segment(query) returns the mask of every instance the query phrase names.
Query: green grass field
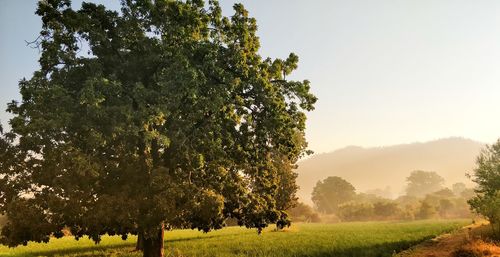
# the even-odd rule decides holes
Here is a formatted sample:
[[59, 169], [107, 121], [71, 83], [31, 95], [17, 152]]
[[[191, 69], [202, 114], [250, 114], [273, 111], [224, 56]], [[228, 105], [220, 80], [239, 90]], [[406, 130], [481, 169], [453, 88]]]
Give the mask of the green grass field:
[[[402, 222], [362, 222], [331, 224], [296, 224], [286, 231], [275, 232], [272, 228], [267, 229], [262, 235], [257, 235], [255, 230], [236, 227], [230, 227], [205, 234], [197, 231], [187, 230], [176, 230], [167, 232], [165, 242], [166, 256], [286, 256], [333, 256], [337, 257], [388, 256], [437, 235], [454, 230], [467, 224], [470, 220], [430, 220], [428, 221]], [[26, 246], [15, 248], [0, 247], [0, 256], [141, 256], [141, 254], [133, 251], [136, 238], [131, 236], [126, 242], [117, 237], [106, 236], [98, 246], [86, 238], [76, 241], [71, 237], [51, 240], [49, 244], [30, 243]]]

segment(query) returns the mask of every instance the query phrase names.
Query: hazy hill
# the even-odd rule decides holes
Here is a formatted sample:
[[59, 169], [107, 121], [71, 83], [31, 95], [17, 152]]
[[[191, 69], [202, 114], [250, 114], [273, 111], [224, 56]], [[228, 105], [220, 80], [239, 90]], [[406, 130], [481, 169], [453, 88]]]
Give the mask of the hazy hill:
[[311, 193], [316, 182], [330, 176], [339, 176], [351, 182], [356, 188], [358, 192], [362, 192], [373, 189], [391, 187], [392, 195], [396, 196], [403, 192], [405, 184], [405, 179], [412, 170], [419, 170], [435, 171], [445, 178], [447, 186], [457, 182], [471, 183], [469, 179], [465, 177], [466, 173], [471, 171], [474, 166], [475, 159], [484, 144], [464, 138], [448, 138], [422, 143], [416, 143], [374, 148], [366, 148], [351, 146], [328, 153], [315, 155], [308, 159], [299, 162], [298, 174], [299, 196], [303, 201], [310, 203]]

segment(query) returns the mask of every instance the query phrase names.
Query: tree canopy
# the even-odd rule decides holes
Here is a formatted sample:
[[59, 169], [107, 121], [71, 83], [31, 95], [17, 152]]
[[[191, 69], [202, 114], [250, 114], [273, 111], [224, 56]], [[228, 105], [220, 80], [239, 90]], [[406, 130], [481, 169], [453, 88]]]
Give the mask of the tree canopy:
[[412, 172], [409, 177], [406, 178], [407, 183], [406, 194], [410, 196], [421, 197], [426, 195], [437, 191], [443, 188], [444, 180], [442, 177], [435, 172], [431, 171], [426, 171], [418, 170]]
[[330, 214], [335, 213], [338, 209], [339, 205], [350, 201], [354, 199], [356, 195], [354, 186], [347, 181], [339, 177], [335, 176], [332, 176], [327, 178], [322, 181], [318, 181], [312, 192], [312, 200], [316, 207], [317, 207], [318, 211]]
[[[13, 246], [31, 241], [47, 242], [51, 235], [62, 236], [61, 230], [67, 226], [76, 238], [87, 235], [98, 243], [102, 234], [121, 235], [125, 239], [129, 233], [144, 235], [144, 256], [162, 256], [163, 228], [190, 228], [208, 231], [222, 227], [226, 218], [236, 218], [240, 225], [261, 229], [271, 223], [277, 222], [284, 214], [287, 200], [293, 199], [296, 187], [290, 186], [296, 177], [290, 172], [299, 158], [306, 153], [307, 144], [304, 138], [306, 111], [311, 111], [317, 98], [309, 92], [309, 82], [286, 79], [297, 68], [298, 56], [292, 53], [285, 59], [262, 58], [258, 52], [260, 46], [256, 21], [241, 4], [234, 4], [234, 15], [225, 18], [217, 1], [188, 0], [184, 1], [123, 0], [120, 12], [108, 10], [105, 6], [84, 2], [79, 10], [72, 9], [70, 0], [45, 0], [39, 2], [37, 12], [44, 24], [35, 44], [41, 50], [40, 67], [31, 78], [21, 80], [19, 84], [22, 101], [10, 103], [7, 110], [15, 116], [10, 120], [11, 130], [0, 143], [1, 151], [0, 181], [1, 193], [0, 212], [8, 216], [9, 221], [2, 231], [1, 242]], [[283, 202], [275, 200], [280, 190], [288, 192]]]

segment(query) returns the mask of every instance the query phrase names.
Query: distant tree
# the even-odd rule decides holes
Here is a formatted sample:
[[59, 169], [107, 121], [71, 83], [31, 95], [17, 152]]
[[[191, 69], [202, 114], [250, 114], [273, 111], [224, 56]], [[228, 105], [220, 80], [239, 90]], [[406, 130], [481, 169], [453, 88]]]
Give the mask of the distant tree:
[[411, 205], [413, 206], [419, 204], [419, 200], [418, 198], [414, 196], [403, 195], [394, 200], [401, 206]]
[[460, 193], [460, 197], [464, 198], [464, 199], [468, 200], [474, 197], [475, 197], [476, 193], [475, 193], [474, 189], [470, 188], [466, 188], [465, 190]]
[[380, 201], [373, 204], [373, 211], [374, 215], [378, 218], [386, 219], [396, 217], [400, 212], [401, 211], [398, 205], [395, 201]]
[[402, 210], [399, 217], [403, 220], [415, 220], [418, 207], [415, 205], [411, 204], [407, 204], [402, 207]]
[[448, 215], [452, 212], [453, 212], [455, 205], [452, 199], [446, 198], [444, 198], [439, 200], [439, 204], [438, 208], [439, 214], [442, 218], [448, 218]]
[[298, 202], [294, 207], [289, 210], [289, 214], [292, 221], [307, 222], [321, 222], [321, 219], [317, 212], [310, 206], [304, 203], [300, 202]]
[[332, 176], [327, 178], [322, 181], [318, 181], [312, 192], [312, 200], [318, 210], [319, 211], [324, 213], [331, 214], [336, 212], [340, 204], [345, 203], [354, 199], [356, 195], [354, 186], [345, 180], [341, 178], [336, 176]]
[[437, 214], [436, 206], [432, 204], [428, 201], [424, 200], [425, 201], [422, 201], [416, 217], [420, 219], [426, 219], [435, 218]]
[[434, 192], [431, 194], [441, 198], [450, 198], [455, 197], [455, 195], [452, 190], [451, 190], [448, 188], [444, 188], [442, 189]]
[[468, 198], [460, 197], [453, 199], [453, 201], [454, 209], [452, 215], [454, 216], [452, 217], [463, 218], [470, 218], [472, 215], [470, 207], [468, 203], [467, 202]]
[[466, 200], [466, 199], [460, 196], [456, 196], [450, 189], [445, 188], [429, 194], [424, 197], [422, 201], [429, 205], [433, 206], [436, 210], [441, 218], [453, 218], [451, 217], [460, 218], [465, 218], [470, 217], [471, 212], [467, 210], [467, 207], [464, 211], [464, 203], [466, 207]]
[[355, 198], [353, 200], [357, 202], [372, 203], [378, 202], [386, 200], [378, 195], [367, 193], [358, 193], [360, 194], [356, 194]]
[[460, 196], [462, 192], [466, 190], [467, 188], [465, 184], [460, 182], [461, 183], [456, 183], [452, 185], [452, 189], [453, 193], [457, 196]]
[[443, 188], [444, 179], [435, 172], [429, 171], [424, 171], [418, 170], [412, 172], [409, 177], [406, 178], [407, 183], [406, 194], [410, 196], [422, 197], [426, 195], [437, 191]]
[[240, 225], [262, 229], [280, 219], [287, 202], [275, 200], [282, 183], [286, 184], [286, 192], [293, 192], [293, 176], [288, 169], [280, 169], [278, 161], [292, 166], [306, 151], [305, 140], [299, 140], [305, 129], [306, 111], [312, 110], [316, 97], [309, 93], [309, 81], [293, 81], [286, 78], [297, 68], [298, 57], [292, 53], [285, 60], [260, 57], [256, 22], [240, 4], [234, 4], [234, 15], [225, 18], [217, 1], [123, 1], [120, 12], [108, 10], [102, 5], [84, 2], [80, 10], [73, 10], [69, 0], [47, 0], [38, 2], [37, 14], [42, 18], [42, 31], [34, 44], [41, 50], [40, 67], [29, 80], [22, 79], [19, 85], [23, 101], [10, 103], [8, 109], [14, 117], [10, 120], [12, 140], [0, 141], [0, 183], [1, 191], [0, 214], [8, 215], [8, 223], [2, 229], [1, 242], [10, 246], [25, 244], [29, 241], [46, 242], [53, 236], [61, 237], [63, 228], [68, 227], [76, 238], [87, 235], [97, 243], [103, 234], [120, 235], [125, 239], [130, 233], [139, 235], [143, 240], [144, 256], [163, 256], [164, 228], [190, 228], [206, 231], [223, 227], [226, 218], [235, 218]]
[[500, 237], [500, 138], [496, 143], [488, 146], [481, 152], [476, 161], [476, 167], [472, 175], [472, 179], [477, 185], [475, 191], [477, 195], [468, 201], [472, 209], [478, 213], [486, 217], [490, 222], [495, 231], [496, 235]]
[[379, 197], [387, 199], [391, 199], [392, 197], [392, 191], [390, 186], [388, 186], [383, 189], [381, 189], [379, 188], [366, 191], [367, 194], [375, 195]]

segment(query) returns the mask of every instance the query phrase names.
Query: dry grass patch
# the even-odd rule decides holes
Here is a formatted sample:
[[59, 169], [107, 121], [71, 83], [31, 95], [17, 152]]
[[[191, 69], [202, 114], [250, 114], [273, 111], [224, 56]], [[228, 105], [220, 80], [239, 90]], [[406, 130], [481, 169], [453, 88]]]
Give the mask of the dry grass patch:
[[500, 257], [500, 245], [490, 242], [486, 242], [480, 239], [478, 239], [467, 243], [455, 251], [453, 252], [452, 256], [455, 257]]

